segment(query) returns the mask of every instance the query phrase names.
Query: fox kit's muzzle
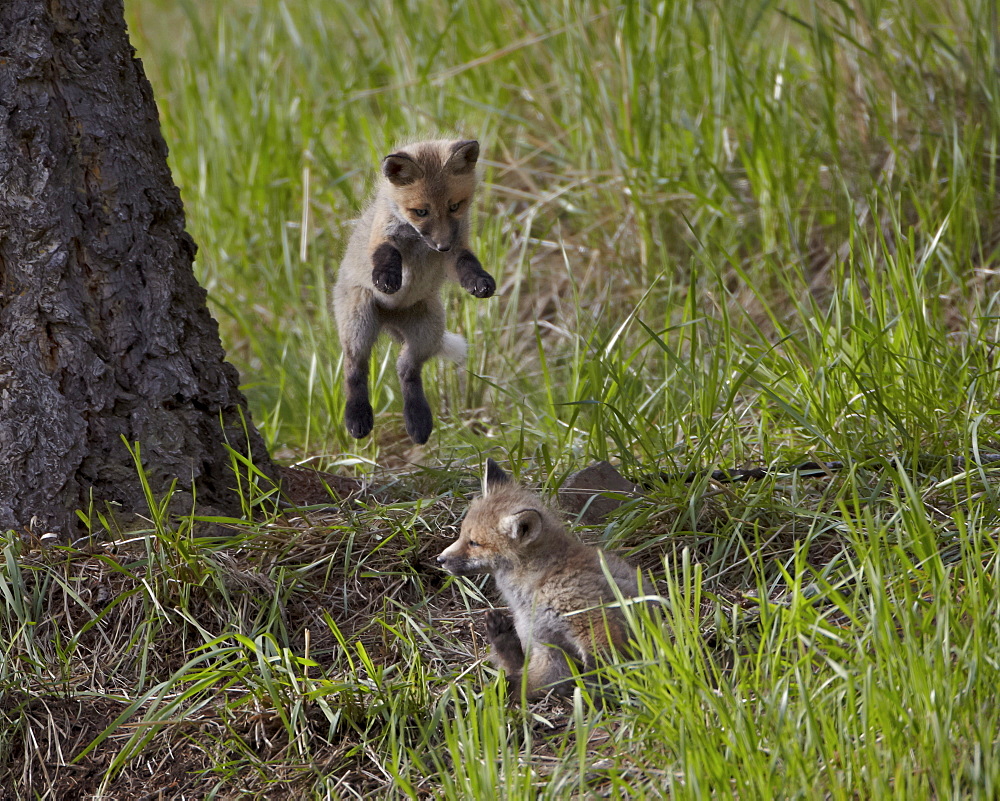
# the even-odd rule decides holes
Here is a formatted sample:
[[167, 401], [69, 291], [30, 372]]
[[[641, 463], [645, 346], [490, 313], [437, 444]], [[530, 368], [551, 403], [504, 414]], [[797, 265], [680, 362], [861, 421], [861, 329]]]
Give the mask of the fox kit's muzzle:
[[419, 227], [418, 232], [425, 243], [432, 249], [442, 253], [450, 251], [455, 240], [459, 233], [459, 220], [446, 218], [434, 221]]

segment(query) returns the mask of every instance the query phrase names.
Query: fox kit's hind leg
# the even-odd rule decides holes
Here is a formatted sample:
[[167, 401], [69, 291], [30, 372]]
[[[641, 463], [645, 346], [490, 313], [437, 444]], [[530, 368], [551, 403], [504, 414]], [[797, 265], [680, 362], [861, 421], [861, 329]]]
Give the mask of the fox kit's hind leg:
[[423, 364], [441, 350], [445, 328], [445, 318], [444, 309], [439, 298], [432, 297], [405, 310], [396, 311], [386, 323], [403, 342], [403, 347], [396, 364], [403, 397], [403, 411], [405, 427], [411, 439], [418, 444], [426, 443], [433, 428], [433, 416], [424, 391], [421, 375]]
[[569, 660], [563, 650], [554, 644], [542, 643], [535, 643], [532, 648], [527, 668], [526, 695], [529, 699], [540, 698], [551, 690], [557, 695], [564, 696], [571, 695], [574, 684]]
[[371, 352], [380, 330], [380, 326], [371, 292], [362, 288], [349, 288], [342, 294], [335, 294], [338, 328], [344, 356], [344, 369], [346, 389], [346, 398], [344, 418], [346, 427], [350, 435], [359, 439], [368, 435], [373, 428], [374, 416], [369, 396], [368, 381]]

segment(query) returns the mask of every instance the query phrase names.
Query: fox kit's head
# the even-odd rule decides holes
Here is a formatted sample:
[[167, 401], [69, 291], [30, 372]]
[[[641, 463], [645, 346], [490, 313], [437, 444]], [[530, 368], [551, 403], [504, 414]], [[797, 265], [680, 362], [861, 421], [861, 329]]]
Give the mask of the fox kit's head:
[[442, 252], [448, 252], [457, 240], [462, 225], [466, 219], [476, 183], [476, 165], [479, 153], [479, 143], [474, 140], [439, 140], [410, 145], [385, 157], [382, 162], [382, 172], [390, 187], [389, 198], [393, 202], [395, 215], [413, 227], [429, 248]]
[[500, 572], [513, 567], [527, 557], [534, 548], [544, 546], [548, 533], [562, 530], [562, 525], [537, 495], [515, 484], [493, 459], [488, 459], [483, 483], [483, 495], [472, 503], [463, 522], [458, 540], [443, 551], [436, 559], [441, 567], [454, 575], [465, 575]]

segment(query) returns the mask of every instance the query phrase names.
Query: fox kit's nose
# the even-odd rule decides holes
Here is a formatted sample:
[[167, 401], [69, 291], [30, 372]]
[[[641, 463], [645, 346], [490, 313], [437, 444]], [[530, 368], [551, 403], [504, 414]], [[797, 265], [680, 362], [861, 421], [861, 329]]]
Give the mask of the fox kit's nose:
[[447, 558], [443, 553], [437, 556], [436, 559], [437, 563], [442, 565], [446, 562]]
[[436, 250], [440, 252], [447, 252], [451, 250], [451, 244], [435, 244]]

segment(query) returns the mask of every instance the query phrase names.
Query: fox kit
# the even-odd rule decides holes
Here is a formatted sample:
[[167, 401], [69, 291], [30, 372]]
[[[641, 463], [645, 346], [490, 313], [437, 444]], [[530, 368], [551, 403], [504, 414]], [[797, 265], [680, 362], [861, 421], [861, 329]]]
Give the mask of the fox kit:
[[462, 525], [459, 539], [436, 557], [442, 568], [455, 575], [492, 573], [513, 616], [493, 609], [487, 612], [487, 636], [491, 644], [493, 662], [507, 671], [513, 686], [519, 686], [525, 668], [527, 698], [538, 698], [551, 688], [565, 695], [571, 686], [571, 661], [586, 670], [593, 669], [595, 653], [623, 647], [627, 635], [624, 615], [619, 608], [603, 606], [616, 600], [602, 567], [602, 558], [621, 595], [626, 598], [638, 596], [637, 573], [623, 559], [577, 541], [537, 495], [514, 484], [495, 462], [487, 460], [483, 496], [473, 502]]
[[371, 432], [375, 420], [369, 397], [368, 379], [371, 351], [382, 329], [404, 344], [396, 365], [403, 396], [405, 429], [418, 444], [427, 442], [433, 427], [432, 413], [424, 392], [421, 375], [423, 363], [438, 352], [460, 363], [465, 357], [465, 342], [461, 336], [445, 332], [440, 289], [445, 277], [451, 277], [473, 296], [486, 299], [495, 293], [495, 280], [483, 268], [468, 246], [469, 210], [475, 188], [479, 143], [474, 140], [441, 140], [415, 143], [385, 157], [381, 165], [382, 176], [374, 200], [364, 211], [348, 243], [333, 293], [333, 305], [344, 356], [346, 388], [345, 424], [352, 437], [363, 438]]

